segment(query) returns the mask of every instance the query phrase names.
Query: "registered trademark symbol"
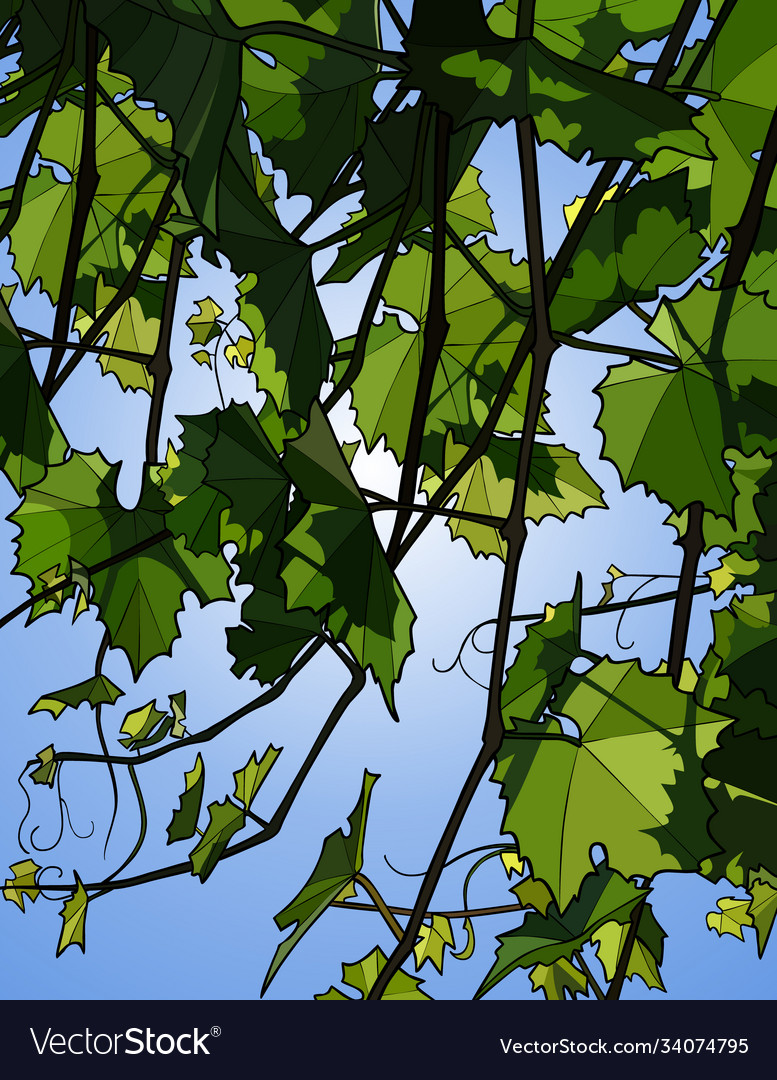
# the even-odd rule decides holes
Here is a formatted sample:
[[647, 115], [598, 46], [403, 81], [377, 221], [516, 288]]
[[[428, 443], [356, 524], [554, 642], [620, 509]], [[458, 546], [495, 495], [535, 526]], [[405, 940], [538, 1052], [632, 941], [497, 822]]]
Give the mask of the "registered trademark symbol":
[[210, 1034], [214, 1037], [220, 1037], [221, 1033], [221, 1028], [217, 1025], [210, 1028]]

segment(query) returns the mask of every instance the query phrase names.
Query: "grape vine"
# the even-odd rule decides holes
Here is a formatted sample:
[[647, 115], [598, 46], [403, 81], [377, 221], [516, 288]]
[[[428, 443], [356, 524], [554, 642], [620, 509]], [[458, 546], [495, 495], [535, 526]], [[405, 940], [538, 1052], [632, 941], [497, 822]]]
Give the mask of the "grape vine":
[[[450, 0], [445, 13], [431, 0], [0, 0], [0, 136], [18, 140], [18, 172], [0, 198], [9, 280], [0, 297], [0, 462], [10, 499], [15, 578], [27, 591], [0, 618], [7, 635], [45, 616], [69, 629], [85, 613], [100, 625], [100, 646], [80, 664], [74, 683], [29, 701], [31, 715], [93, 712], [92, 731], [73, 748], [59, 738], [17, 765], [26, 807], [3, 896], [22, 910], [41, 897], [63, 903], [57, 953], [85, 945], [90, 906], [100, 898], [188, 874], [204, 884], [227, 860], [270, 842], [284, 845], [284, 827], [347, 709], [374, 690], [383, 721], [402, 720], [401, 693], [420, 625], [408, 567], [431, 542], [501, 566], [499, 601], [433, 678], [466, 677], [483, 688], [483, 712], [470, 722], [478, 742], [465, 771], [447, 777], [451, 805], [408, 904], [396, 904], [371, 868], [369, 809], [382, 794], [379, 774], [364, 764], [359, 797], [346, 822], [325, 836], [306, 882], [274, 918], [283, 936], [255, 993], [264, 994], [311, 927], [337, 909], [374, 922], [376, 948], [343, 966], [317, 1000], [430, 999], [424, 974], [495, 948], [475, 926], [482, 916], [505, 919], [490, 966], [469, 990], [478, 999], [525, 976], [547, 998], [619, 999], [631, 979], [661, 990], [665, 936], [650, 901], [658, 874], [701, 875], [722, 890], [709, 929], [741, 937], [751, 928], [763, 955], [777, 911], [777, 718], [774, 518], [777, 441], [777, 206], [773, 176], [777, 159], [777, 9], [770, 0]], [[610, 566], [604, 578], [571, 566], [573, 587], [530, 614], [523, 593], [529, 543], [553, 519], [566, 531], [626, 494], [659, 502], [682, 558], [675, 578], [646, 565]], [[206, 725], [192, 722], [184, 686], [127, 710], [120, 701], [181, 636], [184, 606], [224, 608], [231, 670], [255, 696]], [[212, 754], [230, 732], [288, 694], [315, 659], [341, 677], [333, 702], [312, 698], [316, 727], [299, 761], [262, 735], [225, 792]], [[597, 402], [593, 429], [559, 422], [553, 377], [564, 354], [604, 375], [573, 402], [582, 416]], [[515, 138], [505, 172], [521, 234], [509, 239], [482, 155], [497, 131]], [[454, 855], [477, 793], [501, 799], [502, 836]], [[548, 153], [575, 170], [583, 194], [563, 206], [563, 237], [552, 239]], [[78, 422], [102, 410], [116, 429], [136, 418], [121, 462], [90, 442]], [[477, 874], [500, 860], [511, 892], [487, 906], [469, 898]], [[327, 299], [337, 287], [362, 300], [349, 332], [338, 330]], [[65, 794], [69, 777], [89, 794], [92, 830], [76, 828]], [[654, 664], [639, 614], [672, 611]], [[89, 852], [72, 874], [57, 865], [67, 828]], [[460, 906], [439, 899], [451, 866], [467, 863]], [[694, 613], [703, 602], [713, 621], [702, 653], [691, 642]], [[163, 758], [180, 766], [171, 791], [148, 765]], [[137, 819], [137, 832], [117, 859], [114, 829]], [[169, 824], [160, 838], [150, 804], [164, 800]], [[59, 826], [52, 845], [39, 830], [54, 805]], [[100, 387], [71, 406], [88, 369]], [[148, 863], [159, 839], [181, 854]], [[207, 379], [210, 409], [187, 405]]]

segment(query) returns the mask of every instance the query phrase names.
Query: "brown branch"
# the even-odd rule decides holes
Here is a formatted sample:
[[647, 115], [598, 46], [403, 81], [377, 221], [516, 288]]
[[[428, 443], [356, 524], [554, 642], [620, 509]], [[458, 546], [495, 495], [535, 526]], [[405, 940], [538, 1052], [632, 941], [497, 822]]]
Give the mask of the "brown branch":
[[19, 327], [19, 332], [33, 340], [25, 342], [27, 349], [44, 348], [60, 348], [64, 351], [68, 350], [81, 353], [89, 352], [129, 360], [147, 366], [151, 359], [151, 354], [148, 354], [102, 346], [88, 345], [82, 342], [56, 341], [27, 328]]
[[172, 369], [170, 351], [173, 323], [179, 278], [186, 246], [175, 237], [172, 242], [172, 248], [166, 283], [161, 324], [156, 348], [152, 358], [148, 365], [148, 371], [153, 377], [154, 381], [147, 425], [146, 446], [146, 463], [151, 466], [157, 461], [159, 440], [164, 400]]
[[[71, 343], [69, 347], [74, 351], [83, 350], [92, 345], [102, 334], [110, 321], [123, 305], [134, 293], [162, 226], [173, 206], [173, 192], [177, 184], [179, 176], [178, 170], [174, 169], [153, 218], [149, 229], [127, 276], [119, 289], [83, 335], [79, 343]], [[53, 386], [52, 397], [57, 393], [78, 364], [82, 354], [77, 354], [71, 357], [55, 380]], [[106, 349], [100, 349], [103, 354], [111, 355]]]
[[703, 526], [704, 505], [698, 501], [690, 504], [687, 511], [687, 526], [683, 537], [674, 542], [683, 549], [683, 559], [673, 617], [667, 669], [673, 680], [674, 686], [679, 686], [685, 655], [694, 589], [699, 559], [704, 549]]
[[628, 933], [618, 960], [615, 972], [605, 996], [607, 1000], [619, 1000], [633, 950], [636, 943], [640, 920], [648, 897], [645, 896], [635, 905], [631, 912]]
[[[98, 33], [96, 27], [86, 24], [86, 71], [84, 87], [84, 102], [81, 147], [73, 215], [66, 252], [52, 335], [55, 342], [65, 342], [69, 334], [74, 294], [85, 233], [93, 201], [100, 179], [96, 162], [96, 87], [98, 56]], [[52, 348], [42, 386], [43, 397], [48, 403], [52, 396], [55, 378], [66, 348], [57, 344]]]
[[532, 341], [533, 363], [524, 428], [516, 470], [515, 488], [510, 513], [501, 530], [508, 547], [498, 611], [487, 707], [481, 747], [449, 818], [425, 875], [402, 938], [387, 960], [368, 996], [369, 1000], [380, 1000], [390, 981], [410, 954], [462, 821], [477, 790], [497, 752], [502, 740], [501, 688], [504, 677], [509, 633], [518, 569], [526, 537], [525, 507], [532, 450], [551, 358], [557, 347], [552, 335], [548, 313], [549, 302], [546, 284], [539, 189], [532, 119], [527, 117], [517, 125], [532, 302], [534, 336]]
[[721, 289], [733, 287], [742, 281], [745, 269], [760, 228], [768, 192], [777, 161], [777, 109], [772, 116], [755, 174], [744, 209], [737, 225], [730, 229], [731, 242], [720, 285]]
[[[449, 327], [445, 307], [446, 213], [447, 176], [452, 120], [448, 113], [436, 112], [433, 179], [434, 191], [433, 242], [429, 299], [424, 331], [421, 361], [398, 491], [398, 503], [412, 503], [415, 495], [422, 443], [434, 378]], [[409, 510], [401, 509], [397, 512], [391, 536], [386, 549], [386, 556], [390, 565], [395, 564], [401, 540], [411, 516]]]
[[[388, 206], [400, 210], [388, 243], [383, 254], [360, 319], [350, 361], [338, 384], [323, 404], [324, 411], [329, 413], [350, 388], [361, 370], [364, 363], [368, 339], [383, 291], [393, 262], [411, 219], [420, 202], [424, 155], [431, 112], [430, 107], [424, 106], [421, 111], [414, 150], [414, 156], [409, 185], [400, 204], [395, 200]], [[362, 225], [366, 219], [361, 219], [357, 224]]]
[[[121, 552], [115, 554], [85, 569], [90, 576], [100, 572], [129, 558], [167, 539], [172, 537], [172, 533], [165, 529]], [[33, 607], [39, 602], [61, 591], [72, 583], [72, 574], [64, 576], [57, 582], [35, 594], [0, 618], [0, 629], [25, 611]]]

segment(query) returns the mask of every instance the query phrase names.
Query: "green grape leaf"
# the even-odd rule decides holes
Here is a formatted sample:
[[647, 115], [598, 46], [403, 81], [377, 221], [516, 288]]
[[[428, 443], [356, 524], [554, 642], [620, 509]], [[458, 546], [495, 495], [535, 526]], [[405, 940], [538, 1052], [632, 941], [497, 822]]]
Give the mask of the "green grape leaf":
[[[263, 152], [288, 175], [290, 194], [305, 193], [317, 205], [338, 173], [364, 139], [367, 120], [377, 111], [372, 97], [377, 81], [378, 65], [373, 61], [288, 35], [264, 34], [249, 40], [243, 53], [241, 93], [248, 112], [243, 122], [262, 139]], [[370, 4], [309, 5], [303, 25], [368, 46], [379, 47], [378, 24]], [[272, 6], [282, 9], [281, 20], [288, 18], [289, 4], [278, 4], [262, 6], [262, 18], [273, 18], [266, 8]], [[343, 115], [348, 115], [348, 124], [342, 123]], [[257, 19], [254, 11], [250, 22]]]
[[173, 128], [173, 150], [184, 158], [182, 189], [196, 217], [213, 232], [218, 222], [218, 172], [213, 165], [220, 160], [238, 102], [240, 54], [239, 35], [220, 5], [171, 4], [163, 0], [142, 0], [138, 3], [119, 4], [106, 0], [86, 0], [86, 19], [104, 34], [111, 46], [111, 68], [132, 78], [137, 99], [152, 101], [168, 116]]
[[749, 912], [750, 898], [740, 899], [729, 897], [725, 897], [716, 901], [718, 911], [707, 913], [706, 922], [709, 929], [717, 932], [718, 936], [729, 934], [744, 941], [743, 927], [753, 927], [753, 919]]
[[583, 675], [567, 675], [550, 707], [554, 713], [573, 719], [580, 735], [568, 735], [555, 718], [537, 723], [514, 721], [514, 730], [506, 731], [494, 774], [507, 805], [502, 829], [515, 835], [520, 854], [530, 860], [534, 874], [546, 882], [559, 904], [566, 907], [592, 869], [591, 848], [599, 843], [607, 851], [609, 865], [628, 878], [635, 874], [649, 878], [661, 870], [696, 870], [712, 847], [706, 827], [712, 808], [703, 790], [702, 759], [728, 720], [697, 705], [689, 694], [675, 688], [669, 675], [645, 674], [636, 662], [618, 663], [605, 659]]
[[103, 704], [111, 705], [125, 693], [104, 675], [96, 675], [80, 683], [64, 689], [50, 692], [41, 696], [29, 710], [30, 714], [40, 711], [50, 711], [55, 721], [67, 707], [76, 709], [86, 702], [94, 709]]
[[[777, 12], [772, 5], [761, 0], [739, 0], [728, 15], [695, 79], [695, 84], [703, 91], [710, 91], [710, 99], [694, 118], [694, 125], [706, 140], [711, 156], [706, 160], [669, 149], [661, 151], [646, 168], [655, 177], [675, 170], [687, 170], [689, 190], [698, 205], [697, 215], [704, 224], [705, 238], [712, 249], [720, 235], [738, 223], [750, 191], [757, 163], [753, 156], [762, 149], [777, 101], [777, 92], [772, 75], [777, 54]], [[695, 56], [689, 49], [671, 80], [681, 85]], [[767, 203], [774, 207], [773, 188]]]
[[213, 871], [234, 834], [246, 825], [246, 812], [227, 797], [223, 803], [215, 802], [208, 805], [209, 822], [197, 845], [193, 848], [189, 855], [192, 875], [200, 878], [201, 883], [205, 882]]
[[88, 906], [88, 895], [75, 870], [74, 877], [76, 888], [72, 896], [65, 902], [60, 914], [63, 920], [56, 955], [60, 956], [65, 949], [72, 945], [76, 945], [85, 953], [85, 923]]
[[387, 562], [367, 506], [346, 465], [339, 446], [322, 411], [317, 406], [311, 411], [309, 427], [303, 436], [288, 444], [284, 464], [309, 509], [282, 541], [287, 557], [281, 573], [287, 589], [287, 602], [290, 607], [307, 607], [318, 613], [328, 606], [327, 623], [337, 639], [346, 643], [363, 669], [372, 668], [390, 710], [394, 710], [393, 685], [399, 678], [403, 662], [412, 650], [411, 627], [416, 617]]
[[563, 957], [550, 965], [537, 964], [529, 973], [530, 978], [534, 991], [542, 990], [546, 1000], [565, 1000], [567, 992], [572, 1000], [581, 995], [588, 996], [588, 981], [586, 976], [568, 960]]
[[704, 241], [697, 232], [692, 232], [683, 176], [670, 176], [665, 179], [634, 184], [619, 201], [604, 200], [591, 221], [551, 304], [550, 312], [553, 329], [564, 332], [589, 332], [630, 303], [655, 300], [661, 289], [681, 284], [703, 264]]
[[[450, 247], [446, 255], [446, 317], [449, 327], [434, 378], [421, 453], [422, 462], [431, 466], [438, 475], [442, 472], [447, 432], [467, 446], [473, 441], [503, 381], [511, 357], [524, 332], [525, 322], [507, 304], [515, 298], [519, 287], [529, 282], [524, 265], [514, 268], [508, 253], [494, 253], [482, 239], [470, 247], [471, 256], [484, 268], [504, 295], [500, 298], [460, 251]], [[386, 305], [408, 313], [419, 327], [418, 331], [404, 330], [404, 321], [390, 313], [370, 331], [364, 364], [353, 385], [353, 405], [369, 451], [383, 438], [400, 463], [404, 459], [412, 412], [406, 404], [414, 395], [420, 369], [424, 328], [426, 324], [431, 253], [416, 244], [408, 253], [394, 260], [383, 294]], [[511, 391], [498, 424], [498, 430], [509, 434], [522, 429], [529, 375], [523, 369]], [[543, 421], [539, 430], [550, 430]]]
[[[387, 958], [380, 948], [376, 947], [372, 952], [356, 963], [342, 965], [343, 972], [342, 979], [344, 984], [358, 991], [361, 1000], [366, 998], [386, 964]], [[380, 1000], [433, 1000], [420, 989], [423, 981], [400, 970], [391, 979]], [[315, 996], [315, 1000], [354, 1000], [333, 987], [325, 994]]]
[[[99, 277], [115, 291], [121, 286], [142, 244], [168, 183], [168, 175], [144, 149], [120, 118], [137, 129], [145, 140], [161, 148], [169, 146], [171, 134], [170, 122], [159, 120], [154, 110], [142, 109], [131, 99], [114, 104], [115, 112], [102, 103], [96, 113], [96, 164], [99, 180], [86, 223], [74, 293], [76, 303], [91, 314], [97, 303], [94, 287]], [[70, 178], [64, 182], [57, 178], [53, 165], [45, 164], [26, 182], [21, 213], [11, 232], [11, 253], [25, 293], [40, 279], [42, 289], [56, 301], [62, 279], [72, 223], [80, 165], [83, 109], [68, 101], [60, 110], [50, 115], [37, 149], [44, 160], [62, 166]], [[145, 265], [145, 274], [155, 278], [167, 272], [167, 264], [160, 251], [152, 251]]]
[[528, 913], [519, 927], [497, 938], [500, 943], [496, 953], [496, 961], [484, 979], [475, 996], [481, 998], [517, 968], [529, 968], [539, 963], [549, 966], [564, 958], [568, 959], [589, 940], [592, 934], [607, 922], [627, 920], [633, 908], [649, 891], [637, 887], [609, 868], [601, 868], [585, 879], [579, 899], [572, 901], [561, 913], [555, 904], [551, 905], [544, 916], [536, 912]]
[[[178, 633], [177, 617], [182, 608], [184, 591], [192, 590], [203, 605], [215, 600], [232, 598], [228, 584], [230, 568], [221, 555], [193, 555], [180, 539], [172, 539], [166, 534], [165, 521], [168, 506], [154, 480], [147, 479], [136, 509], [124, 510], [115, 494], [118, 467], [108, 464], [99, 452], [87, 455], [75, 453], [63, 464], [49, 468], [42, 481], [28, 489], [24, 501], [11, 518], [22, 530], [15, 573], [24, 574], [33, 582], [33, 596], [39, 580], [69, 571], [71, 557], [90, 569], [95, 602], [111, 635], [111, 646], [125, 650], [136, 676], [154, 657], [168, 653]], [[60, 606], [56, 598], [36, 602], [31, 613], [32, 618]], [[116, 558], [109, 566], [95, 572], [94, 565]], [[140, 547], [136, 556], [119, 557]], [[72, 584], [62, 589], [72, 595]]]
[[[602, 498], [602, 490], [580, 464], [577, 454], [563, 446], [537, 442], [533, 447], [526, 501], [526, 518], [538, 523], [548, 515], [563, 520], [574, 514], [583, 515], [587, 509], [606, 506]], [[500, 521], [506, 520], [512, 504], [520, 440], [494, 437], [490, 441], [486, 451], [464, 475], [451, 491], [457, 496], [456, 509], [472, 514], [492, 516]], [[475, 556], [495, 554], [502, 559], [506, 557], [507, 545], [499, 526], [452, 517], [447, 525], [453, 539], [463, 536]], [[445, 447], [445, 475], [457, 467], [468, 448], [458, 443], [449, 435]], [[424, 473], [422, 487], [431, 497], [440, 485], [441, 479], [427, 468]]]
[[40, 893], [40, 889], [36, 883], [36, 875], [42, 868], [30, 859], [9, 866], [13, 877], [6, 880], [3, 890], [3, 895], [5, 899], [14, 903], [24, 912], [25, 908], [24, 898], [27, 897], [33, 904]]
[[[650, 3], [625, 3], [621, 0], [608, 0], [593, 3], [589, 0], [537, 0], [534, 12], [534, 34], [538, 40], [561, 55], [599, 69], [605, 66], [627, 42], [637, 48], [649, 41], [663, 37], [673, 28], [683, 0], [654, 0]], [[491, 8], [487, 17], [488, 25], [494, 33], [512, 40], [516, 37], [519, 0], [503, 0]]]
[[[99, 340], [109, 348], [127, 351], [150, 357], [156, 349], [161, 323], [164, 293], [164, 282], [141, 280], [132, 296], [121, 305], [106, 323]], [[141, 390], [151, 395], [153, 387], [153, 378], [146, 363], [101, 352], [96, 358], [104, 374], [114, 375], [123, 390]], [[91, 328], [94, 322], [114, 299], [118, 290], [105, 282], [102, 273], [97, 274], [94, 292], [94, 319], [90, 312], [78, 306], [74, 323], [75, 328], [83, 338]]]
[[270, 745], [259, 762], [254, 751], [244, 767], [234, 773], [235, 785], [234, 797], [247, 809], [249, 809], [260, 787], [266, 778], [280, 753], [282, 748], [276, 748]]
[[582, 599], [582, 578], [578, 575], [574, 596], [571, 601], [554, 606], [546, 605], [544, 621], [529, 626], [525, 640], [516, 646], [518, 655], [507, 671], [501, 694], [501, 706], [503, 722], [507, 730], [514, 728], [514, 719], [535, 722], [539, 721], [551, 697], [566, 675], [570, 665], [580, 654], [580, 615]]
[[261, 987], [263, 995], [285, 960], [307, 931], [361, 869], [367, 816], [372, 788], [378, 776], [365, 770], [360, 797], [348, 819], [349, 831], [347, 837], [340, 828], [325, 839], [318, 861], [308, 880], [294, 900], [275, 916], [276, 923], [282, 931], [296, 922], [295, 930], [278, 946]]
[[[714, 882], [725, 876], [733, 885], [747, 887], [750, 874], [777, 874], [777, 733], [774, 728], [763, 735], [758, 725], [758, 700], [755, 694], [746, 699], [745, 717], [727, 726], [718, 736], [718, 745], [707, 754], [703, 764], [707, 775], [709, 796], [716, 810], [709, 824], [710, 834], [720, 851], [706, 861], [703, 870]], [[774, 710], [768, 718], [774, 723]]]
[[198, 311], [187, 320], [186, 324], [191, 332], [191, 344], [206, 345], [222, 333], [222, 327], [218, 319], [223, 313], [223, 309], [208, 296], [204, 300], [196, 301]]
[[130, 711], [125, 717], [119, 731], [127, 737], [118, 740], [121, 744], [131, 751], [141, 750], [162, 741], [169, 734], [173, 734], [173, 728], [175, 724], [175, 718], [167, 713], [157, 710], [153, 701], [137, 709]]
[[167, 844], [183, 839], [188, 839], [194, 836], [197, 827], [202, 801], [204, 789], [204, 764], [201, 754], [198, 753], [193, 768], [184, 773], [185, 787], [179, 798], [180, 802], [179, 808], [175, 809], [170, 824], [167, 828], [168, 837]]
[[544, 916], [553, 901], [553, 897], [545, 883], [532, 877], [528, 877], [512, 887], [511, 891], [523, 907], [533, 908]]
[[771, 662], [777, 638], [775, 614], [777, 595], [772, 593], [748, 595], [732, 601], [731, 608], [714, 613], [715, 638], [713, 648], [720, 660], [719, 673], [728, 677], [744, 695], [759, 689], [771, 705], [777, 705], [777, 679]]
[[749, 907], [749, 911], [756, 931], [759, 957], [762, 957], [777, 915], [777, 879], [764, 872], [756, 871], [751, 877], [749, 888], [752, 898]]
[[[773, 361], [769, 344], [777, 326], [777, 314], [758, 297], [751, 296], [741, 289], [718, 292], [698, 284], [680, 301], [663, 301], [650, 327], [650, 333], [680, 359], [672, 371], [637, 360], [613, 369], [597, 390], [603, 402], [597, 425], [605, 434], [604, 454], [617, 465], [626, 486], [641, 482], [679, 511], [698, 499], [714, 514], [731, 515], [736, 492], [726, 460], [728, 447], [750, 454], [761, 448], [771, 453], [777, 446], [775, 437], [777, 406]], [[677, 460], [684, 461], [683, 469], [677, 469]]]
[[[651, 989], [665, 990], [659, 969], [663, 956], [663, 940], [666, 935], [654, 918], [650, 905], [646, 905], [641, 914], [637, 933], [626, 970], [625, 978], [632, 979], [637, 976]], [[623, 948], [629, 935], [629, 924], [612, 920], [605, 924], [592, 935], [592, 943], [597, 946], [596, 954], [603, 966], [608, 981], [614, 978]]]
[[217, 435], [219, 414], [215, 410], [207, 415], [178, 417], [183, 426], [182, 446], [177, 450], [169, 443], [165, 463], [157, 469], [161, 490], [172, 508], [166, 517], [166, 525], [174, 537], [183, 536], [186, 547], [196, 555], [205, 553], [218, 554], [222, 542], [221, 529], [222, 514], [229, 508], [229, 498], [224, 494], [205, 482], [207, 477], [206, 456]]
[[58, 762], [53, 760], [54, 752], [54, 746], [51, 744], [36, 754], [37, 759], [41, 764], [30, 773], [30, 778], [37, 784], [45, 784], [53, 788], [55, 778], [58, 766]]
[[610, 157], [637, 160], [651, 157], [665, 144], [692, 153], [705, 154], [704, 138], [691, 125], [692, 109], [645, 83], [629, 82], [566, 58], [535, 39], [508, 42], [491, 31], [482, 12], [471, 5], [443, 28], [430, 12], [415, 12], [409, 32], [404, 41], [411, 70], [400, 85], [425, 92], [426, 98], [453, 117], [455, 128], [486, 118], [501, 124], [533, 115], [540, 141], [550, 140], [578, 162], [589, 149], [594, 161]]
[[0, 466], [19, 495], [27, 487], [40, 481], [45, 474], [46, 466], [63, 460], [68, 445], [54, 416], [44, 399], [37, 379], [33, 371], [27, 351], [3, 299], [0, 303]]
[[440, 915], [431, 915], [431, 925], [423, 923], [419, 931], [419, 937], [414, 947], [416, 970], [420, 970], [421, 966], [428, 960], [442, 975], [445, 948], [454, 946], [454, 939], [450, 919]]
[[255, 679], [269, 683], [284, 673], [302, 648], [320, 631], [320, 620], [307, 610], [286, 610], [284, 583], [278, 577], [282, 558], [277, 547], [288, 528], [289, 479], [261, 425], [248, 406], [231, 404], [226, 410], [213, 412], [204, 417], [184, 417], [184, 447], [165, 476], [165, 489], [175, 505], [167, 520], [172, 532], [182, 528], [192, 549], [216, 551], [225, 540], [237, 544], [238, 584], [250, 584], [253, 590], [242, 604], [241, 626], [227, 630], [228, 648], [235, 660], [233, 670], [238, 677], [253, 667]]

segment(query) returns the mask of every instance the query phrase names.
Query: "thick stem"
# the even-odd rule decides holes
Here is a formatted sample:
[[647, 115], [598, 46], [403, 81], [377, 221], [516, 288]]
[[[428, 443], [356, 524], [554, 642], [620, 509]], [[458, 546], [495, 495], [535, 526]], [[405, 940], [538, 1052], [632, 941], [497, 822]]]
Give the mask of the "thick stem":
[[172, 370], [170, 348], [178, 285], [186, 245], [177, 239], [173, 239], [164, 298], [162, 319], [156, 348], [153, 356], [148, 365], [148, 370], [154, 379], [153, 389], [147, 427], [146, 450], [146, 464], [151, 465], [157, 461], [162, 415], [166, 390]]
[[535, 333], [532, 344], [534, 357], [525, 424], [520, 448], [512, 506], [502, 531], [508, 547], [499, 605], [486, 715], [481, 747], [449, 818], [423, 880], [417, 899], [401, 940], [391, 954], [367, 997], [372, 1000], [379, 1000], [393, 977], [410, 954], [460, 826], [472, 800], [496, 754], [502, 740], [501, 692], [507, 653], [509, 631], [519, 565], [526, 537], [525, 506], [532, 449], [551, 357], [557, 346], [553, 339], [549, 323], [539, 191], [532, 120], [528, 117], [518, 125], [519, 152], [521, 163], [524, 210]]
[[[84, 350], [91, 347], [101, 335], [112, 318], [134, 293], [162, 226], [173, 206], [173, 192], [178, 180], [178, 170], [174, 169], [140, 249], [127, 276], [117, 292], [83, 335], [80, 342], [69, 346], [75, 353], [67, 362], [53, 384], [52, 397], [56, 394], [78, 365]], [[111, 350], [101, 350], [107, 355], [111, 355]], [[146, 358], [145, 363], [149, 362], [150, 358]]]
[[731, 243], [721, 280], [721, 289], [733, 287], [741, 281], [761, 224], [766, 200], [777, 160], [777, 110], [774, 110], [745, 207], [737, 225], [730, 229]]
[[679, 686], [685, 657], [692, 602], [699, 559], [704, 549], [703, 526], [704, 508], [702, 502], [693, 502], [688, 506], [686, 531], [681, 539], [675, 542], [683, 549], [683, 559], [673, 617], [668, 659], [668, 672], [672, 677], [675, 686]]
[[631, 913], [628, 933], [618, 960], [615, 973], [605, 996], [607, 1000], [619, 1000], [631, 957], [637, 938], [640, 920], [646, 903], [646, 897], [644, 897], [635, 905]]
[[[74, 209], [54, 322], [53, 335], [55, 342], [65, 342], [70, 332], [71, 312], [83, 241], [92, 204], [100, 179], [96, 162], [96, 89], [98, 54], [98, 33], [95, 27], [86, 25], [86, 68], [81, 148]], [[66, 351], [62, 344], [57, 344], [52, 348], [42, 386], [45, 401], [51, 400], [56, 373]]]
[[[448, 160], [452, 123], [452, 119], [448, 114], [437, 111], [435, 128], [433, 243], [430, 288], [420, 367], [398, 492], [398, 503], [412, 503], [415, 495], [422, 443], [434, 378], [449, 326], [445, 308], [446, 210]], [[395, 563], [402, 538], [410, 518], [409, 510], [401, 509], [397, 513], [386, 553], [389, 564]]]

